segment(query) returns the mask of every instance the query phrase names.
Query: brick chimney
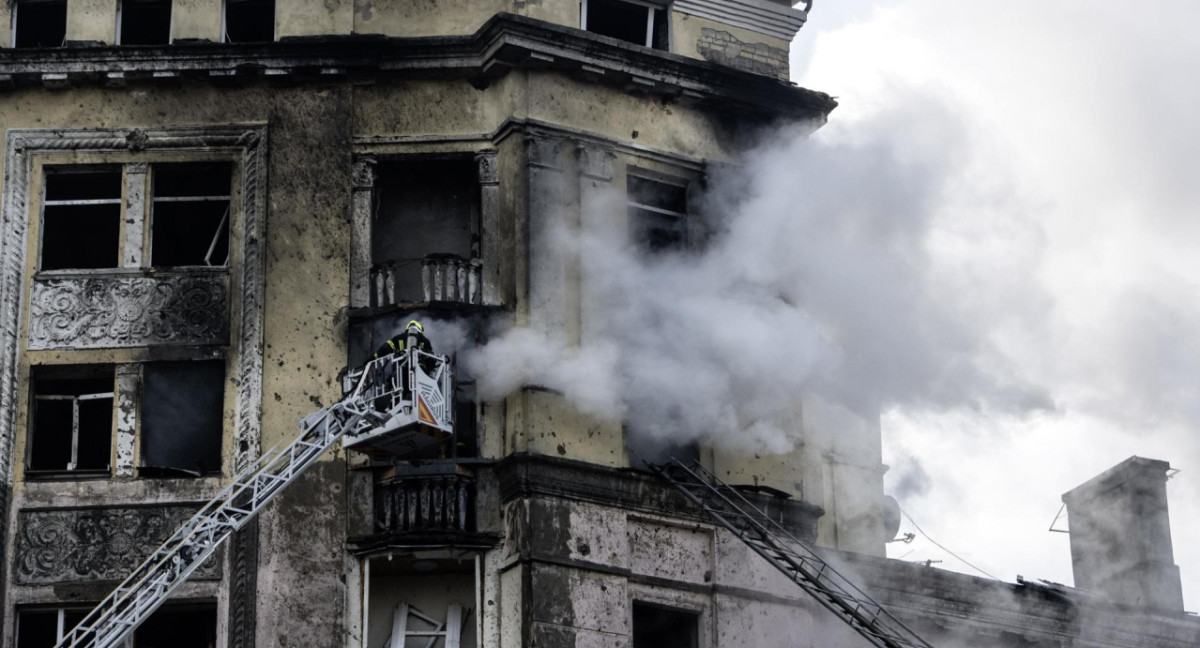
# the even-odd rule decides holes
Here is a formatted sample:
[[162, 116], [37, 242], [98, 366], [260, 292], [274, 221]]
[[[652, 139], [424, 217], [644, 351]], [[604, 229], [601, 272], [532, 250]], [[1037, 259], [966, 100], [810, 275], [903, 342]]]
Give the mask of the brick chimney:
[[1167, 462], [1134, 456], [1063, 495], [1062, 499], [1067, 509], [1075, 587], [1107, 596], [1114, 603], [1163, 611], [1183, 612], [1183, 603], [1179, 568], [1174, 564], [1165, 484], [1170, 467]]

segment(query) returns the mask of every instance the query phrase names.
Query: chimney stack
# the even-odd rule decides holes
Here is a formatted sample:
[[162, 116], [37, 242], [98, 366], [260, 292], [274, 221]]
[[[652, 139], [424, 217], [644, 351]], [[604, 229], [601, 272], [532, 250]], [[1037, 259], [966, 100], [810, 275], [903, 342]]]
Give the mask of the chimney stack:
[[1170, 467], [1167, 462], [1134, 456], [1063, 495], [1067, 510], [1075, 587], [1107, 596], [1114, 603], [1169, 612], [1183, 612], [1183, 603], [1179, 568], [1174, 564], [1165, 484]]

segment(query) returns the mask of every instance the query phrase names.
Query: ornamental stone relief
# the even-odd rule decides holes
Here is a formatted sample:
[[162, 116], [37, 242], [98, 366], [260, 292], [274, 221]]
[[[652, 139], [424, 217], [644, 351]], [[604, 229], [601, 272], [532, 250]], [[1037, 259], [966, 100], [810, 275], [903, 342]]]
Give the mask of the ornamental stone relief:
[[[18, 535], [14, 570], [17, 582], [30, 585], [92, 580], [118, 580], [124, 578], [172, 534], [178, 525], [193, 514], [194, 509], [186, 506], [141, 507], [72, 509], [21, 511], [18, 515]], [[220, 561], [214, 557], [201, 566], [191, 579], [220, 579]]]
[[197, 275], [107, 276], [38, 279], [33, 282], [30, 309], [29, 345], [30, 349], [127, 347], [160, 344], [228, 344], [229, 333], [228, 274]]

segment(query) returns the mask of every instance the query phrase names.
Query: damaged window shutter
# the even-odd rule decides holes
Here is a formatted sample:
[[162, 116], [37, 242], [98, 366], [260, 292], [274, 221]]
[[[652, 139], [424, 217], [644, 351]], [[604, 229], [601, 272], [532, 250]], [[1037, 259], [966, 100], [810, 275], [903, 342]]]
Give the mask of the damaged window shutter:
[[224, 360], [189, 362], [148, 362], [144, 367], [143, 380], [141, 433], [144, 476], [198, 476], [220, 472], [224, 406]]

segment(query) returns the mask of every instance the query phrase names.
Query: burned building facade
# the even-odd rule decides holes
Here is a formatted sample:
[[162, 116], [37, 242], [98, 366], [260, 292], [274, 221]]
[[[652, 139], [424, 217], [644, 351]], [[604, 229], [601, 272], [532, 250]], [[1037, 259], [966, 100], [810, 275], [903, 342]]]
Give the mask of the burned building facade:
[[[411, 317], [482, 343], [495, 319], [509, 319], [577, 345], [590, 334], [586, 271], [550, 231], [599, 227], [593, 207], [615, 191], [627, 200], [610, 218], [647, 252], [687, 245], [697, 228], [693, 198], [715, 165], [735, 164], [755, 129], [783, 121], [823, 122], [835, 105], [831, 97], [788, 84], [788, 47], [807, 11], [775, 0], [509, 0], [441, 2], [342, 0], [16, 0], [5, 7], [13, 29], [0, 39], [0, 122], [6, 128], [0, 257], [0, 579], [0, 648], [50, 646], [184, 519], [266, 451], [294, 438], [297, 419], [340, 398], [339, 370], [362, 362]], [[403, 638], [435, 637], [446, 646], [606, 646], [857, 645], [859, 638], [754, 558], [735, 538], [700, 519], [681, 496], [631, 462], [621, 421], [588, 417], [550, 389], [526, 388], [495, 402], [476, 402], [465, 379], [456, 401], [457, 439], [411, 462], [332, 451], [238, 534], [134, 634], [134, 646], [403, 646]], [[881, 558], [889, 529], [878, 426], [834, 404], [806, 398], [792, 454], [768, 458], [698, 447], [701, 460], [805, 538], [864, 563], [863, 572], [907, 569]], [[922, 598], [906, 608], [916, 620], [941, 614]], [[834, 446], [803, 443], [819, 433]]]

